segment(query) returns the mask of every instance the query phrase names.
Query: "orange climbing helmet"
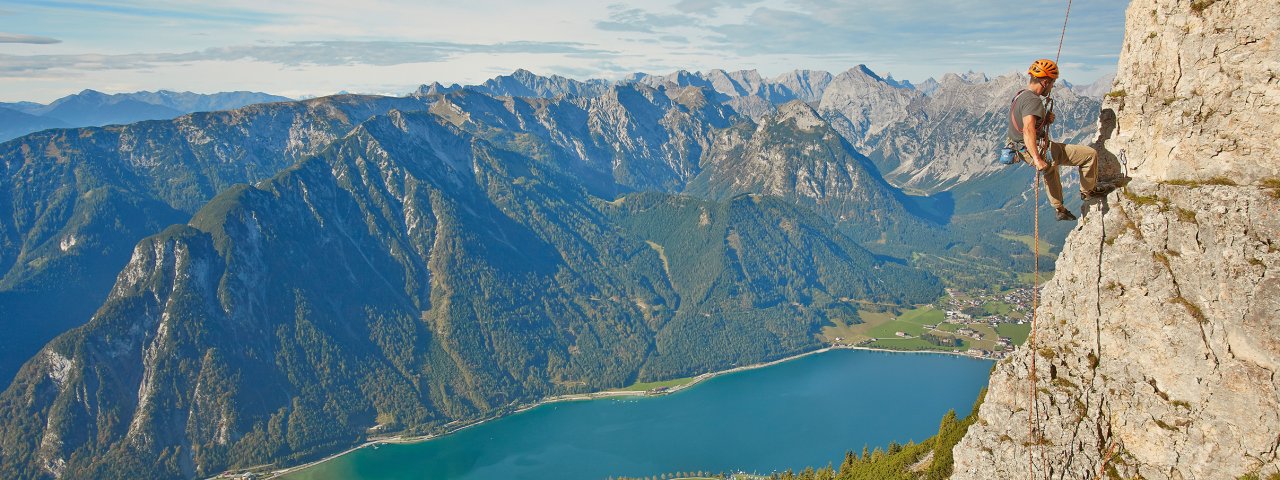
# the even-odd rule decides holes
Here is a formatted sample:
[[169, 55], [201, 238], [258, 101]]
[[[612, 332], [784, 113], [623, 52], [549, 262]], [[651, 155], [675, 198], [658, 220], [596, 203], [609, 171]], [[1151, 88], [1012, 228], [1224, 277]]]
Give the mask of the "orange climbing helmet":
[[1033, 62], [1027, 71], [1032, 77], [1039, 78], [1048, 77], [1054, 80], [1058, 79], [1059, 73], [1058, 66], [1054, 61], [1047, 59], [1040, 59]]

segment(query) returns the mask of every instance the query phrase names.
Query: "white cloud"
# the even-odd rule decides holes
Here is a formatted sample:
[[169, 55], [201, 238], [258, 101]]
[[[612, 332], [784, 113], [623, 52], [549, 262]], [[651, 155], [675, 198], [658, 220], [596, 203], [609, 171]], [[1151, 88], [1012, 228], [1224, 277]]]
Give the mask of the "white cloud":
[[62, 41], [57, 39], [48, 37], [30, 35], [6, 33], [0, 32], [0, 43], [41, 44], [39, 45], [60, 43]]
[[601, 30], [650, 33], [675, 27], [694, 26], [698, 25], [699, 21], [692, 17], [680, 14], [660, 14], [647, 11], [637, 8], [629, 8], [619, 5], [613, 5], [608, 20], [597, 22], [595, 26]]
[[683, 12], [706, 16], [710, 16], [714, 15], [723, 8], [741, 8], [750, 5], [760, 3], [765, 0], [681, 0], [673, 6]]
[[[143, 89], [182, 88], [182, 71], [190, 72], [186, 81], [232, 85], [245, 74], [321, 83], [321, 76], [341, 74], [364, 76], [378, 70], [425, 77], [402, 81], [477, 82], [521, 67], [576, 77], [618, 77], [633, 70], [664, 74], [674, 70], [757, 69], [768, 76], [799, 68], [841, 71], [859, 63], [915, 81], [953, 71], [980, 70], [995, 74], [1022, 69], [1030, 59], [1054, 55], [1064, 3], [1060, 0], [681, 0], [612, 0], [559, 0], [554, 3], [501, 0], [469, 0], [465, 2], [422, 2], [410, 0], [368, 0], [355, 7], [347, 0], [224, 0], [215, 4], [194, 0], [174, 0], [162, 4], [146, 0], [18, 0], [5, 6], [5, 24], [19, 24], [60, 44], [11, 44], [0, 57], [5, 100], [39, 100], [22, 88], [65, 86], [66, 93], [95, 85], [80, 85], [81, 80], [135, 84], [146, 81], [148, 72], [162, 72], [171, 83], [142, 85]], [[1062, 59], [1071, 81], [1086, 81], [1113, 69], [1123, 33], [1124, 0], [1076, 0]], [[233, 65], [247, 71], [208, 69], [212, 64]]]
[[549, 54], [572, 55], [587, 58], [607, 58], [613, 56], [613, 52], [579, 44], [563, 42], [512, 42], [486, 45], [443, 42], [337, 41], [319, 41], [315, 42], [297, 42], [281, 45], [256, 45], [215, 48], [195, 52], [177, 53], [145, 53], [112, 55], [90, 54], [17, 56], [0, 54], [0, 76], [16, 76], [51, 70], [81, 70], [90, 71], [138, 69], [205, 61], [237, 61], [246, 60], [291, 67], [356, 65], [389, 66], [402, 64], [443, 62], [464, 54]]

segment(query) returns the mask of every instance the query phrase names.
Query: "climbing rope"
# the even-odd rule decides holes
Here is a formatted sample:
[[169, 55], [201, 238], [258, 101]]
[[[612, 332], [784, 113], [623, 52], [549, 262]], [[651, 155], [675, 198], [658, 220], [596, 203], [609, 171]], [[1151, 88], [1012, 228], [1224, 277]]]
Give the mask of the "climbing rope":
[[1106, 473], [1106, 469], [1109, 463], [1116, 451], [1117, 443], [1113, 440], [1108, 448], [1104, 457], [1103, 457], [1097, 478], [1101, 480], [1103, 479]]
[[1036, 332], [1038, 301], [1038, 288], [1040, 280], [1039, 271], [1039, 208], [1041, 173], [1038, 169], [1033, 180], [1035, 193], [1035, 201], [1033, 205], [1034, 227], [1034, 257], [1033, 261], [1034, 269], [1032, 297], [1031, 328], [1028, 339], [1031, 352], [1030, 385], [1029, 397], [1031, 401], [1028, 411], [1029, 416], [1028, 429], [1029, 478], [1034, 480], [1034, 451], [1031, 445], [1039, 444], [1038, 436], [1037, 393], [1037, 378], [1036, 357], [1038, 356], [1036, 348]]
[[[1035, 190], [1035, 201], [1033, 205], [1034, 219], [1034, 247], [1031, 328], [1028, 339], [1031, 352], [1030, 385], [1030, 402], [1028, 427], [1029, 431], [1028, 439], [1029, 479], [1035, 480], [1035, 449], [1032, 445], [1038, 445], [1041, 451], [1041, 456], [1044, 457], [1043, 444], [1039, 437], [1039, 418], [1037, 412], [1038, 394], [1037, 389], [1038, 385], [1036, 359], [1038, 355], [1036, 348], [1036, 341], [1038, 298], [1040, 279], [1039, 268], [1040, 246], [1039, 223], [1039, 207], [1041, 172], [1037, 170], [1034, 178]], [[1068, 3], [1058, 47], [1054, 62], [1059, 62], [1071, 9], [1072, 0], [1068, 0]], [[1047, 148], [1046, 153], [1052, 148], [1047, 126], [1045, 132]], [[1048, 113], [1052, 114], [1054, 105], [1051, 97], [1047, 97], [1048, 101]]]
[[1055, 56], [1055, 64], [1057, 64], [1060, 57], [1061, 52], [1063, 45], [1064, 40], [1068, 21], [1071, 8], [1072, 0], [1068, 0], [1068, 4], [1065, 16], [1064, 17], [1064, 22], [1057, 52]]

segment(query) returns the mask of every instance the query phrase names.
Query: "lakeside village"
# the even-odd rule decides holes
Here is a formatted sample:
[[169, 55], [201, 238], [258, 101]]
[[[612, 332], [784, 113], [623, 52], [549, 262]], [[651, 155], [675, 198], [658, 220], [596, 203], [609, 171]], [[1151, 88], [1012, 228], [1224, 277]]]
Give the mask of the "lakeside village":
[[837, 320], [835, 325], [823, 329], [822, 338], [834, 347], [857, 347], [904, 351], [939, 351], [995, 360], [1002, 359], [1025, 341], [1030, 331], [1030, 320], [1032, 288], [1022, 288], [999, 292], [965, 292], [948, 288], [945, 297], [931, 305], [919, 306], [906, 310], [901, 307], [863, 304], [858, 310], [858, 319]]

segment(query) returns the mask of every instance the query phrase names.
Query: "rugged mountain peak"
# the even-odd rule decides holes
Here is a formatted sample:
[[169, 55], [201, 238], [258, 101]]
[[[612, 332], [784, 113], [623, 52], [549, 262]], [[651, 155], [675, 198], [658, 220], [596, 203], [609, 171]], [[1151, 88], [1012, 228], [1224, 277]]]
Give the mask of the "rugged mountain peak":
[[1092, 98], [1102, 99], [1104, 95], [1113, 91], [1113, 85], [1116, 78], [1116, 74], [1109, 74], [1101, 77], [1087, 85], [1072, 85], [1071, 89], [1080, 95]]
[[948, 73], [943, 76], [940, 83], [944, 85], [953, 84], [968, 84], [985, 83], [991, 80], [985, 73], [969, 71], [963, 74], [952, 73]]
[[672, 90], [668, 90], [668, 94], [673, 102], [680, 104], [691, 110], [701, 110], [711, 105], [710, 95], [713, 93], [703, 88], [691, 86]]
[[835, 76], [824, 91], [819, 102], [819, 109], [838, 131], [857, 147], [866, 147], [867, 137], [909, 117], [911, 104], [921, 96], [918, 92], [888, 84], [863, 65]]
[[1275, 183], [1277, 162], [1260, 160], [1277, 154], [1278, 94], [1274, 43], [1267, 40], [1280, 25], [1280, 5], [1273, 2], [1133, 0], [1127, 10], [1125, 46], [1120, 59], [1116, 93], [1108, 99], [1096, 148], [1107, 158], [1126, 157], [1133, 180], [1121, 193], [1086, 205], [1078, 228], [1068, 236], [1052, 279], [1044, 287], [1034, 339], [996, 367], [978, 420], [955, 450], [955, 479], [1033, 478], [1269, 478], [1280, 473], [1280, 376], [1280, 245], [1280, 184]]
[[706, 73], [706, 77], [717, 91], [730, 97], [739, 97], [759, 94], [763, 92], [764, 86], [764, 80], [756, 70], [744, 70], [730, 73], [720, 69], [716, 69]]
[[915, 86], [916, 90], [927, 96], [932, 96], [941, 86], [937, 80], [933, 78], [930, 78]]
[[849, 70], [849, 72], [856, 72], [863, 75], [871, 78], [877, 81], [885, 81], [881, 77], [864, 64], [860, 64]]
[[427, 96], [444, 94], [461, 89], [462, 87], [455, 83], [449, 86], [446, 86], [438, 82], [433, 82], [430, 84], [421, 86], [410, 95], [413, 96]]
[[464, 87], [499, 96], [532, 97], [542, 97], [547, 98], [561, 96], [589, 97], [598, 95], [608, 88], [609, 82], [602, 80], [591, 80], [584, 82], [556, 75], [542, 76], [524, 69], [518, 69], [509, 75], [497, 76], [477, 86]]
[[798, 98], [807, 102], [812, 102], [820, 100], [822, 93], [832, 81], [834, 77], [831, 73], [825, 71], [803, 70], [795, 70], [774, 78], [773, 82], [787, 89]]
[[985, 73], [979, 72], [969, 71], [962, 76], [965, 80], [974, 83], [986, 82], [989, 81], [989, 77]]
[[827, 123], [814, 108], [805, 102], [798, 100], [794, 100], [778, 107], [776, 121], [779, 123], [794, 122], [796, 128], [806, 131], [813, 131], [818, 128], [826, 126]]

